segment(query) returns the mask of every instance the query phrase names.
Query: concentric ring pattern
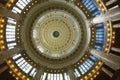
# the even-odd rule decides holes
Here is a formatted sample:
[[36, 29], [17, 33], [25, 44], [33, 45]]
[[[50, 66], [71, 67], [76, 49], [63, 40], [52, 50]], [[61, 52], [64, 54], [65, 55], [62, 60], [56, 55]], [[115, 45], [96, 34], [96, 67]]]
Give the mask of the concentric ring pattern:
[[[103, 63], [103, 62], [89, 52], [88, 48], [94, 48], [98, 50], [106, 52], [106, 53], [110, 50], [107, 47], [111, 44], [105, 45], [107, 40], [106, 39], [105, 35], [106, 35], [111, 32], [109, 31], [105, 34], [106, 30], [104, 30], [105, 23], [97, 23], [93, 25], [91, 19], [103, 13], [99, 10], [99, 6], [96, 6], [95, 1], [91, 0], [17, 0], [13, 6], [9, 9], [13, 9], [11, 11], [22, 16], [21, 21], [17, 21], [14, 19], [7, 17], [6, 22], [6, 27], [5, 25], [6, 31], [6, 36], [5, 38], [7, 43], [6, 48], [7, 49], [11, 49], [17, 46], [21, 47], [21, 52], [17, 53], [15, 53], [8, 61], [7, 59], [7, 63], [10, 67], [11, 71], [10, 73], [14, 73], [17, 77], [20, 77], [17, 79], [28, 80], [71, 80], [75, 79], [86, 80], [93, 80], [94, 76], [99, 74], [99, 71]], [[104, 47], [108, 49], [105, 49], [108, 51], [104, 51]], [[5, 49], [5, 46], [2, 46], [3, 49]], [[4, 20], [0, 21], [4, 23]], [[98, 0], [96, 1], [100, 1], [102, 0]]]
[[64, 57], [73, 53], [78, 46], [78, 43], [79, 45], [81, 38], [80, 40], [81, 34], [80, 25], [77, 20], [76, 20], [74, 16], [73, 16], [69, 13], [62, 10], [53, 10], [45, 12], [43, 14], [38, 17], [36, 21], [35, 21], [32, 30], [33, 28], [32, 35], [32, 41], [34, 46], [39, 52], [39, 53], [51, 58], [55, 58]]
[[[67, 3], [66, 5], [66, 1], [48, 1], [50, 2], [44, 1], [46, 2], [41, 3], [41, 5], [37, 4], [28, 12], [26, 18], [25, 18], [21, 28], [21, 39], [24, 44], [23, 45], [26, 52], [31, 58], [35, 62], [40, 65], [45, 66], [47, 66], [47, 68], [56, 69], [64, 68], [73, 64], [77, 61], [81, 59], [87, 50], [87, 49], [89, 45], [90, 37], [90, 30], [89, 25], [87, 20], [86, 22], [86, 17], [82, 11], [76, 6], [76, 7], [70, 3]], [[88, 33], [83, 33], [86, 32]], [[32, 18], [31, 16], [32, 14]]]

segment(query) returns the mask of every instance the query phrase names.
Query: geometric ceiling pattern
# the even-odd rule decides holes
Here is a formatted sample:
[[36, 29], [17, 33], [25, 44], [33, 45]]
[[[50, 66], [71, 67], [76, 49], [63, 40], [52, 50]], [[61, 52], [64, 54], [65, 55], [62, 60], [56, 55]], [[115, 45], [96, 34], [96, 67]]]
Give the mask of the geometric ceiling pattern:
[[76, 79], [83, 80], [92, 80], [98, 75], [100, 70], [103, 63], [103, 62], [89, 52], [90, 48], [102, 51], [107, 54], [109, 50], [111, 43], [111, 36], [110, 34], [112, 33], [111, 26], [111, 22], [109, 21], [104, 22], [100, 23], [94, 23], [92, 19], [95, 17], [99, 16], [99, 15], [107, 12], [106, 8], [101, 0], [95, 0], [97, 1], [91, 0], [59, 0], [43, 0], [45, 1], [37, 0], [21, 0], [13, 1], [15, 0], [11, 0], [6, 4], [6, 8], [10, 9], [13, 13], [18, 14], [22, 17], [20, 20], [16, 20], [12, 18], [8, 17], [0, 17], [0, 29], [1, 31], [5, 31], [5, 34], [0, 34], [1, 47], [0, 48], [3, 52], [4, 51], [8, 49], [11, 49], [17, 46], [21, 47], [21, 51], [18, 53], [16, 53], [10, 58], [6, 61], [9, 66], [11, 70], [9, 72], [14, 75], [14, 77], [18, 80], [22, 79], [23, 80], [73, 80], [71, 79], [78, 80]]

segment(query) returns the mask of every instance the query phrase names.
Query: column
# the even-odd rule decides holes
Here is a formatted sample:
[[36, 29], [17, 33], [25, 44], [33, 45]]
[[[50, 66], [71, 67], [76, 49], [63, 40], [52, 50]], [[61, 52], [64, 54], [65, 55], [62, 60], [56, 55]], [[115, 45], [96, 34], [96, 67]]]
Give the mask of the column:
[[112, 54], [120, 57], [120, 52], [118, 52], [114, 50], [111, 49], [110, 52]]
[[104, 71], [108, 76], [112, 77], [113, 75], [113, 73], [112, 73], [108, 70], [106, 68], [102, 67], [102, 69], [101, 67], [102, 71]]
[[118, 70], [116, 70], [112, 78], [112, 80], [120, 80], [120, 69]]
[[115, 70], [120, 69], [120, 57], [112, 54], [105, 54], [104, 52], [96, 50], [97, 49], [92, 49], [90, 52], [90, 53], [100, 59], [108, 66]]
[[1, 68], [0, 69], [0, 74], [7, 70], [9, 67], [6, 65]]
[[8, 17], [18, 20], [16, 21], [21, 21], [22, 19], [22, 17], [18, 14], [14, 13], [10, 10], [9, 10], [6, 8], [2, 6], [0, 6], [0, 15], [5, 16], [3, 17]]
[[19, 47], [15, 47], [15, 48], [5, 51], [0, 52], [0, 64], [6, 60], [8, 58], [9, 58], [16, 53], [19, 53], [22, 49]]
[[37, 67], [37, 72], [34, 78], [32, 79], [35, 80], [40, 80], [41, 77], [44, 73], [43, 68], [39, 67]]
[[120, 52], [120, 48], [118, 48], [112, 47], [111, 50], [118, 52]]
[[113, 25], [113, 28], [120, 28], [120, 23], [118, 24]]
[[111, 10], [110, 9], [107, 17], [108, 19], [109, 17], [112, 21], [115, 20], [120, 20], [120, 7], [117, 7], [115, 8]]
[[117, 2], [117, 0], [108, 0], [110, 1], [106, 2], [106, 6], [113, 4], [115, 2]]
[[67, 72], [70, 78], [70, 80], [77, 80], [76, 76], [75, 78], [74, 69], [71, 67], [69, 67], [68, 70], [68, 72]]
[[104, 14], [102, 14], [94, 18], [93, 17], [92, 23], [94, 24], [104, 22], [110, 19], [110, 20], [114, 21], [115, 20], [119, 20], [120, 18], [120, 8], [118, 7], [116, 8], [115, 8], [111, 10]]
[[117, 21], [112, 21], [113, 28], [120, 28], [120, 20], [115, 20]]

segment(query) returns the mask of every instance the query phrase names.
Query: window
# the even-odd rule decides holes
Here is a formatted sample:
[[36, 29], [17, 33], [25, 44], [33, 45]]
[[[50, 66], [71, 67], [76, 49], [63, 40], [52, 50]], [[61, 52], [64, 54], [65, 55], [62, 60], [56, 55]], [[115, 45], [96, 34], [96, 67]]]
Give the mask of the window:
[[10, 18], [8, 18], [7, 22], [9, 23], [16, 24], [16, 21], [14, 19]]
[[87, 68], [91, 68], [92, 67], [92, 63], [91, 65], [86, 59], [85, 64], [89, 67]]
[[56, 74], [52, 73], [48, 73], [47, 80], [63, 80], [63, 77], [61, 73]]
[[15, 43], [9, 43], [7, 44], [8, 48], [9, 49], [15, 48], [13, 47], [17, 44]]
[[15, 62], [17, 64], [23, 60], [23, 58], [21, 58], [19, 59]]
[[25, 6], [21, 5], [21, 3], [17, 2], [16, 4], [19, 8], [24, 9], [24, 7]]
[[21, 10], [16, 7], [13, 7], [12, 11], [14, 11], [18, 13], [21, 13]]
[[31, 0], [27, 0], [28, 4]]
[[85, 73], [81, 66], [78, 67], [81, 73], [84, 74]]
[[88, 70], [90, 69], [90, 67], [84, 63], [83, 62], [84, 67]]
[[[22, 68], [21, 69], [22, 71], [24, 68], [27, 64], [27, 62], [25, 62], [25, 63], [18, 67]], [[23, 72], [24, 72], [25, 71], [23, 71]]]
[[95, 56], [91, 55], [90, 54], [90, 58], [96, 62], [98, 60]]
[[[28, 63], [23, 57], [20, 58], [15, 61], [15, 62], [18, 67], [20, 67], [21, 70], [27, 74], [31, 76], [34, 77], [36, 73], [35, 74], [36, 69], [34, 68], [33, 67], [33, 66]], [[20, 54], [19, 55], [15, 55], [17, 56], [12, 58], [16, 58], [20, 56]], [[31, 72], [30, 73], [30, 71], [31, 71]], [[28, 74], [28, 73], [29, 73], [30, 74]]]
[[45, 71], [44, 73], [41, 77], [40, 80], [45, 80], [47, 73]]
[[31, 0], [17, 0], [19, 1], [15, 4], [17, 5], [13, 7], [12, 12], [17, 13], [21, 13], [22, 11], [27, 5]]
[[27, 61], [23, 60], [17, 65], [20, 66], [22, 65]]
[[24, 72], [27, 73], [31, 70], [32, 66], [31, 65], [27, 63], [27, 64], [23, 69]]
[[104, 23], [99, 23], [95, 25], [96, 27], [96, 39], [95, 48], [98, 50], [102, 50], [103, 49], [104, 41]]
[[27, 5], [22, 1], [24, 0], [19, 0], [18, 2], [22, 4], [23, 8], [24, 7]]
[[8, 17], [8, 22], [6, 26], [6, 41], [8, 42], [15, 41], [15, 25], [10, 25], [11, 22], [11, 24], [15, 24], [17, 23], [13, 20], [9, 18]]
[[93, 17], [96, 16], [100, 15], [101, 12], [99, 11], [96, 5], [93, 0], [81, 0], [81, 2], [85, 5], [88, 10], [89, 12], [90, 10], [90, 14], [91, 13]]
[[33, 74], [36, 74], [35, 70], [36, 72], [36, 68], [33, 68], [31, 72], [30, 71], [30, 76], [34, 76], [32, 77], [36, 76]]
[[82, 63], [81, 68], [83, 69], [84, 73], [88, 71], [87, 70]]
[[102, 50], [102, 46], [95, 45], [95, 48], [98, 50]]
[[65, 80], [70, 80], [69, 74], [68, 76], [65, 72], [64, 75]]
[[97, 16], [101, 14], [101, 12], [99, 11], [97, 11], [93, 13], [92, 16]]
[[87, 63], [88, 62], [92, 65], [94, 65], [94, 62], [89, 59], [87, 59]]
[[13, 55], [12, 59], [14, 60], [22, 56], [21, 55], [20, 53], [18, 54]]
[[75, 73], [76, 77], [80, 77], [81, 75], [77, 69], [75, 69]]

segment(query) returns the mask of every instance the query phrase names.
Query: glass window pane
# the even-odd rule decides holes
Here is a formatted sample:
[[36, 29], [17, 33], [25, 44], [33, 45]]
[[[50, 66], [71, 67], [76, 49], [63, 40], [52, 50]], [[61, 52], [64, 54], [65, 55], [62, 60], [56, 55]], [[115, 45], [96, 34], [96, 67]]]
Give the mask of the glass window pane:
[[27, 0], [27, 2], [30, 2], [32, 0]]
[[26, 5], [22, 0], [17, 1], [20, 3], [21, 3], [24, 8]]
[[33, 76], [34, 72], [35, 74], [36, 69], [34, 67], [32, 71], [31, 70], [30, 76]]
[[90, 58], [95, 61], [99, 60], [95, 57], [96, 56], [91, 55], [90, 54]]
[[32, 68], [33, 67], [29, 64], [28, 64], [25, 71], [27, 74]]
[[27, 64], [27, 62], [26, 62], [21, 66], [20, 67], [23, 71], [24, 68]]
[[43, 80], [45, 80], [47, 73], [45, 71], [42, 79]]
[[16, 24], [16, 21], [14, 20], [12, 20], [8, 18], [7, 22], [14, 24]]
[[18, 54], [13, 55], [12, 59], [14, 60], [22, 56], [21, 55], [20, 53]]
[[15, 62], [17, 64], [23, 60], [23, 58], [21, 58], [19, 59]]
[[19, 8], [24, 9], [24, 5], [23, 7], [18, 1], [16, 4]]
[[63, 80], [63, 77], [61, 73], [60, 76], [60, 80]]
[[13, 7], [13, 10], [18, 11], [16, 12], [21, 13], [21, 10], [15, 7]]
[[26, 6], [28, 3], [26, 0], [21, 0], [25, 3]]
[[90, 69], [89, 65], [88, 67], [85, 63], [83, 63], [84, 67], [88, 70]]
[[80, 77], [81, 76], [78, 70], [76, 69], [75, 68], [76, 77]]
[[94, 62], [93, 62], [89, 59], [86, 60], [92, 65], [94, 65]]
[[91, 68], [92, 67], [92, 63], [91, 65], [86, 59], [85, 63]]
[[8, 45], [7, 43], [8, 49], [10, 49], [15, 48], [13, 47], [17, 44], [15, 43], [9, 43]]
[[17, 11], [13, 9], [12, 8], [12, 12], [13, 12], [17, 14]]
[[34, 72], [33, 77], [35, 77], [36, 73], [37, 72]]

